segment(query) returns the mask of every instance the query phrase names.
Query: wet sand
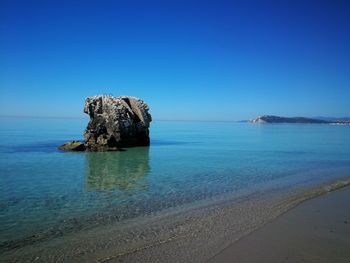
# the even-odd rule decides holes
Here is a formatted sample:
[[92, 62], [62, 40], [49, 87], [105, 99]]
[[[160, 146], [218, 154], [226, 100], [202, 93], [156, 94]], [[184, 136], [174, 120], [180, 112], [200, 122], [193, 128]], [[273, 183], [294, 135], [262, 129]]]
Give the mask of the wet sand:
[[[208, 261], [213, 262], [303, 262], [290, 256], [298, 253], [305, 257], [305, 252], [320, 250], [324, 247], [332, 249], [329, 253], [334, 253], [337, 259], [342, 257], [349, 258], [344, 252], [344, 246], [350, 247], [349, 239], [350, 233], [348, 228], [349, 212], [350, 188], [342, 188], [350, 185], [350, 176], [346, 178], [311, 188], [300, 189], [300, 186], [286, 188], [268, 191], [257, 191], [249, 195], [238, 198], [223, 198], [212, 203], [204, 202], [202, 206], [190, 207], [184, 210], [164, 212], [158, 215], [153, 215], [148, 218], [131, 220], [121, 224], [108, 225], [65, 235], [61, 237], [4, 251], [1, 256], [3, 262], [145, 262], [184, 262], [199, 263]], [[316, 237], [326, 235], [327, 231], [332, 229], [335, 241], [320, 241], [311, 234], [307, 239], [303, 234], [307, 234], [313, 227]], [[261, 231], [266, 231], [259, 241], [249, 243], [249, 239]], [[274, 227], [284, 218], [291, 224], [284, 227]], [[339, 188], [346, 189], [345, 194], [339, 195], [342, 191], [326, 194]], [[281, 238], [287, 242], [283, 248], [274, 247], [283, 244]], [[310, 261], [310, 255], [305, 262], [323, 262], [319, 260]], [[319, 217], [329, 220], [317, 223]], [[245, 256], [254, 257], [249, 261], [244, 261]], [[306, 202], [303, 201], [321, 195], [323, 196]], [[336, 261], [329, 261], [329, 256], [325, 262], [345, 262], [340, 260]], [[328, 206], [334, 210], [323, 212]], [[276, 256], [276, 260], [268, 258], [270, 256]], [[288, 219], [290, 214], [294, 215], [292, 219]], [[316, 207], [313, 202], [320, 202]], [[266, 261], [260, 260], [265, 255]], [[296, 236], [289, 237], [290, 232]], [[309, 204], [304, 210], [299, 210]], [[342, 240], [348, 240], [345, 245]], [[283, 260], [291, 257], [290, 261]], [[264, 230], [271, 225], [271, 229]], [[343, 215], [344, 210], [348, 215]], [[324, 223], [328, 228], [324, 229]], [[298, 247], [302, 243], [302, 249]], [[309, 215], [310, 210], [314, 213]]]
[[305, 202], [292, 209], [254, 232], [236, 242], [208, 261], [208, 263], [214, 263], [237, 262], [242, 263], [265, 262], [327, 262], [350, 262], [350, 186], [336, 191], [331, 192]]

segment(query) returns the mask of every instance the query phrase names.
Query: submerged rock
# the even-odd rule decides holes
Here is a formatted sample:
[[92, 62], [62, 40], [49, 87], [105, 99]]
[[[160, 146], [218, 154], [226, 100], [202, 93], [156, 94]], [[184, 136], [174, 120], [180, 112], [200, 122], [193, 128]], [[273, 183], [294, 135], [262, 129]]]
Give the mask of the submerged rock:
[[117, 150], [121, 147], [142, 146], [147, 146], [150, 144], [149, 131], [150, 122], [152, 121], [151, 115], [148, 113], [149, 109], [148, 105], [140, 99], [134, 97], [126, 96], [115, 97], [110, 95], [100, 95], [86, 98], [84, 110], [90, 117], [90, 121], [84, 133], [85, 143], [86, 149], [92, 151], [100, 151]]
[[71, 141], [59, 146], [59, 150], [66, 151], [85, 151], [86, 149], [85, 144], [79, 141]]

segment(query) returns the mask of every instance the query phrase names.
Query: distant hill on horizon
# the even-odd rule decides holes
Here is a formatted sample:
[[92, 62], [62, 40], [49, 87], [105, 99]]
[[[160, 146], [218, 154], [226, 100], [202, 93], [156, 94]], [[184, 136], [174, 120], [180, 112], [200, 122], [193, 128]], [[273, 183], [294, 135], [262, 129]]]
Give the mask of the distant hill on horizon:
[[263, 115], [249, 121], [251, 123], [294, 123], [315, 124], [350, 124], [350, 118], [338, 118], [318, 117], [314, 118], [298, 117], [285, 117], [270, 115]]

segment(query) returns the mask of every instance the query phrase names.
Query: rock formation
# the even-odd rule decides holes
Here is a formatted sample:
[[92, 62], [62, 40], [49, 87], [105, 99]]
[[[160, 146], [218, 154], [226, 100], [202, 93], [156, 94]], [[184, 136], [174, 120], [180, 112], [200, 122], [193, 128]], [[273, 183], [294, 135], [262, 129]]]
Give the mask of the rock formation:
[[71, 141], [59, 146], [59, 150], [66, 151], [85, 151], [86, 149], [85, 144], [79, 141]]
[[149, 129], [150, 123], [152, 119], [150, 114], [148, 105], [140, 99], [129, 96], [122, 96], [116, 97], [109, 95], [99, 95], [86, 98], [84, 112], [90, 116], [90, 120], [84, 133], [85, 142], [83, 143], [76, 141], [69, 142], [59, 147], [60, 150], [91, 151], [104, 151], [119, 150], [123, 147], [142, 146], [150, 146]]
[[84, 133], [85, 143], [86, 149], [94, 151], [115, 150], [120, 147], [143, 146], [147, 146], [150, 144], [149, 131], [149, 127], [152, 120], [151, 116], [148, 112], [149, 108], [145, 102], [138, 98], [127, 96], [114, 97], [109, 95], [100, 95], [98, 96], [88, 97], [85, 102], [84, 112], [90, 116], [90, 121]]

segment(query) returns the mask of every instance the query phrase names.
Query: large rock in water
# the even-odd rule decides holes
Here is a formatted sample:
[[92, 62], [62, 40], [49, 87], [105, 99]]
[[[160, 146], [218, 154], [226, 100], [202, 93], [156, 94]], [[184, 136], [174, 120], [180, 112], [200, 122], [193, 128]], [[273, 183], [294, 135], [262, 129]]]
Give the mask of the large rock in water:
[[87, 150], [96, 151], [116, 150], [121, 147], [142, 146], [147, 146], [150, 144], [149, 131], [150, 122], [152, 121], [151, 115], [148, 113], [149, 109], [148, 105], [140, 99], [134, 97], [126, 96], [115, 97], [108, 95], [100, 95], [86, 98], [84, 110], [90, 117], [90, 121], [84, 133], [85, 143]]

